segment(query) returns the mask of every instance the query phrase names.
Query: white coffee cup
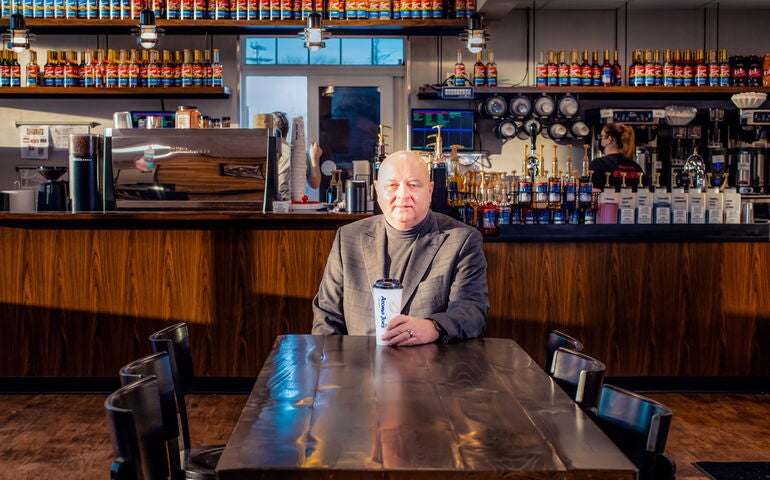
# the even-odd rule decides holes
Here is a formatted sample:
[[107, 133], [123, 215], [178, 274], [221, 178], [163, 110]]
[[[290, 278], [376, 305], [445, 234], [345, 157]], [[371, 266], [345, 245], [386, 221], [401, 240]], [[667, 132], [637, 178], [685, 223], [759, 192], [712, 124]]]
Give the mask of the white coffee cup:
[[374, 306], [374, 316], [376, 343], [378, 345], [387, 345], [387, 341], [382, 340], [382, 336], [386, 331], [388, 323], [394, 316], [400, 314], [402, 306], [402, 296], [403, 288], [399, 279], [380, 279], [372, 286], [372, 291]]
[[32, 213], [36, 212], [36, 206], [37, 190], [27, 189], [22, 190], [9, 190], [2, 192], [9, 194], [9, 211], [12, 213]]

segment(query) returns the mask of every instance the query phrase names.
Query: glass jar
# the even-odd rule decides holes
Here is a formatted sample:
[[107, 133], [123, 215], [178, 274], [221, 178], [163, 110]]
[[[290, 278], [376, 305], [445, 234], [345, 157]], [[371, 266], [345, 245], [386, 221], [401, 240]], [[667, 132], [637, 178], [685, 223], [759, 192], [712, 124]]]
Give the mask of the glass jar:
[[195, 128], [199, 128], [200, 120], [200, 113], [197, 109], [197, 106], [179, 106], [175, 114], [175, 128], [184, 129]]
[[765, 54], [763, 61], [763, 86], [770, 87], [770, 54]]
[[211, 121], [211, 128], [222, 128], [222, 122], [221, 118], [212, 118]]
[[231, 120], [229, 116], [223, 116], [222, 119], [222, 128], [230, 128], [231, 126]]

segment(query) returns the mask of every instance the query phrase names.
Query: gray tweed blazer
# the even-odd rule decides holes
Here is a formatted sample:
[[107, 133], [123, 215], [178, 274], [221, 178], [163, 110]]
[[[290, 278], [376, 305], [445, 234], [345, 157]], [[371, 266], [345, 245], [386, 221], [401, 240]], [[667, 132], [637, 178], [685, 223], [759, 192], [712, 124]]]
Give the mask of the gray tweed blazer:
[[[436, 320], [448, 333], [446, 342], [478, 337], [485, 328], [488, 309], [487, 267], [481, 234], [475, 229], [442, 214], [429, 212], [427, 225], [418, 239], [402, 280], [404, 289], [401, 313], [416, 317]], [[313, 301], [314, 320], [312, 334], [324, 334], [374, 335], [373, 302], [371, 288], [376, 281], [385, 276], [386, 229], [384, 216], [378, 215], [342, 226], [337, 232], [318, 292]]]

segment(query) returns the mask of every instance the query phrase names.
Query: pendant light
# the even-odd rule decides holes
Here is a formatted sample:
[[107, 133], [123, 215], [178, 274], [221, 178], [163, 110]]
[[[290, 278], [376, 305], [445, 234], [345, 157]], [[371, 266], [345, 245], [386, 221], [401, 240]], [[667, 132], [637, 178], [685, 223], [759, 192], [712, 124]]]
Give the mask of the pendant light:
[[476, 13], [475, 13], [468, 18], [468, 28], [460, 34], [460, 39], [466, 43], [466, 48], [473, 54], [480, 52], [486, 47], [486, 41], [488, 37], [483, 24], [483, 17]]
[[315, 5], [315, 1], [313, 0], [313, 10], [307, 18], [307, 25], [302, 32], [299, 33], [299, 36], [304, 39], [304, 46], [311, 51], [317, 51], [320, 49], [325, 47], [325, 39], [329, 38], [330, 34], [323, 28], [323, 22], [322, 15], [316, 11]]
[[163, 34], [163, 29], [157, 27], [153, 10], [146, 7], [140, 11], [140, 22], [138, 28], [132, 29], [132, 34], [137, 37], [137, 42], [143, 49], [151, 49], [157, 46], [159, 39]]
[[8, 48], [16, 52], [20, 52], [29, 48], [30, 42], [30, 34], [26, 27], [25, 17], [19, 12], [12, 14], [9, 20], [9, 28], [7, 32], [3, 33], [2, 37], [7, 49]]

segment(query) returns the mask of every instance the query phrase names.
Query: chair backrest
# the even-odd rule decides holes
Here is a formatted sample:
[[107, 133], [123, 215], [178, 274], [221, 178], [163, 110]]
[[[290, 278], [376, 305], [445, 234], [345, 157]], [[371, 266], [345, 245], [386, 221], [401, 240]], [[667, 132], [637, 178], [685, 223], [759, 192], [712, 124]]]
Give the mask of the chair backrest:
[[120, 380], [122, 385], [127, 385], [142, 378], [153, 376], [158, 380], [158, 391], [161, 407], [165, 435], [171, 472], [174, 477], [181, 471], [179, 439], [180, 431], [179, 425], [180, 419], [177, 414], [177, 407], [173, 377], [170, 358], [167, 352], [159, 352], [139, 359], [124, 366], [120, 371]]
[[114, 454], [114, 460], [111, 466], [111, 479], [116, 480], [166, 480], [169, 476], [168, 458], [166, 453], [162, 414], [158, 390], [158, 380], [154, 377], [147, 377], [138, 380], [115, 391], [105, 400], [105, 408]]
[[583, 344], [576, 339], [564, 333], [557, 330], [554, 330], [548, 334], [547, 356], [544, 370], [550, 372], [552, 365], [554, 354], [558, 348], [564, 348], [580, 352], [583, 350]]
[[581, 408], [588, 409], [596, 407], [599, 396], [606, 367], [603, 363], [585, 354], [564, 348], [559, 348], [555, 351], [550, 373], [552, 377]]
[[610, 385], [603, 385], [595, 417], [598, 424], [613, 441], [640, 470], [640, 478], [652, 478], [651, 472], [664, 452], [673, 412], [661, 403], [647, 397]]
[[188, 329], [186, 323], [178, 323], [165, 328], [150, 335], [149, 339], [154, 352], [166, 352], [170, 359], [174, 388], [176, 394], [177, 410], [180, 419], [179, 423], [182, 433], [182, 449], [186, 450], [191, 447], [185, 396], [189, 392], [194, 376], [193, 363], [190, 345]]

